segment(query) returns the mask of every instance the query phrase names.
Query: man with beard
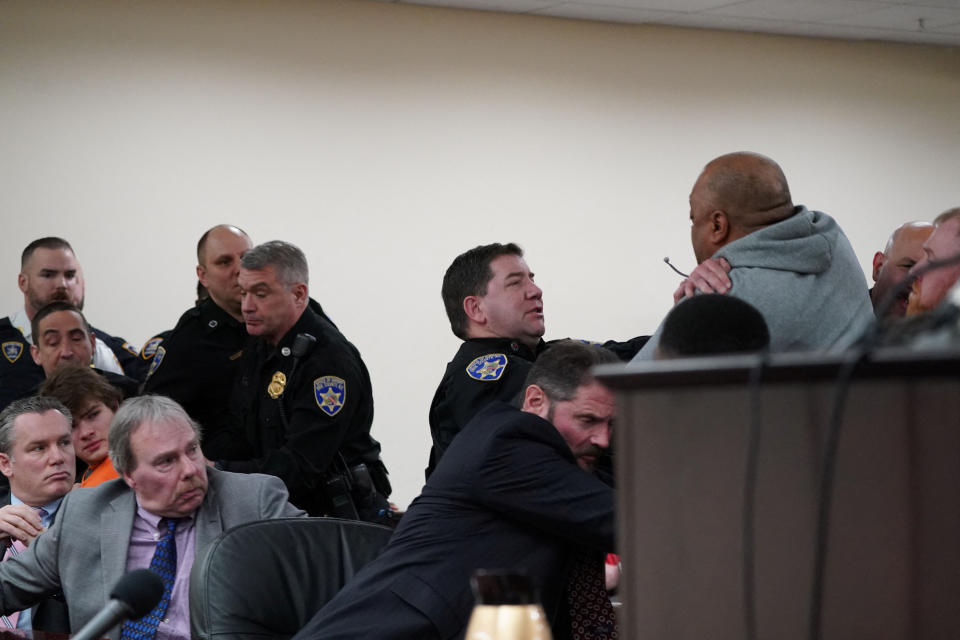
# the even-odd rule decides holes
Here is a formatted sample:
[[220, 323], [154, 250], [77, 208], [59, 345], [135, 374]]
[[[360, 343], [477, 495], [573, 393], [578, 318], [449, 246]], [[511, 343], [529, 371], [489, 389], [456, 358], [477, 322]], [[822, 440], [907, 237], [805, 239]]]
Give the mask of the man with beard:
[[[0, 319], [0, 345], [2, 349], [0, 360], [0, 408], [5, 407], [12, 400], [23, 396], [38, 385], [43, 380], [43, 372], [26, 355], [32, 340], [31, 321], [38, 310], [53, 301], [67, 301], [82, 310], [84, 299], [84, 283], [80, 266], [68, 241], [55, 237], [44, 237], [31, 242], [22, 253], [18, 286], [24, 296], [24, 307], [5, 318]], [[126, 373], [121, 363], [136, 363], [137, 350], [121, 339], [111, 336], [97, 329], [92, 329], [95, 335], [94, 364], [99, 369], [120, 374]]]
[[[957, 257], [960, 252], [960, 207], [947, 210], [934, 220], [934, 230], [922, 247], [923, 256], [911, 270], [911, 275], [925, 269], [933, 262], [950, 260]], [[919, 276], [910, 295], [908, 315], [932, 310], [940, 304], [960, 277], [960, 263], [956, 263], [931, 270]]]
[[526, 379], [521, 410], [499, 401], [486, 406], [455, 438], [419, 496], [413, 502], [381, 555], [365, 567], [295, 636], [295, 640], [341, 640], [359, 638], [436, 640], [462, 637], [474, 603], [468, 580], [475, 569], [506, 568], [528, 574], [542, 590], [542, 603], [555, 640], [577, 637], [603, 639], [617, 637], [611, 607], [603, 589], [603, 555], [614, 546], [614, 492], [593, 471], [600, 455], [609, 445], [615, 410], [615, 396], [592, 376], [592, 367], [618, 361], [614, 353], [597, 346], [562, 340], [549, 348], [533, 364]]

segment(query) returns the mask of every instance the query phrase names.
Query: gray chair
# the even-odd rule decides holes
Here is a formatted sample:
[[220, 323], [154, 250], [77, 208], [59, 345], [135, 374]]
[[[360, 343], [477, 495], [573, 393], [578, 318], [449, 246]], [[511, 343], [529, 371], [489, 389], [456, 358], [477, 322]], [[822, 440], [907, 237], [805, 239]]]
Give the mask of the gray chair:
[[389, 540], [393, 530], [379, 525], [333, 518], [291, 518], [248, 523], [223, 532], [195, 561], [190, 578], [190, 610], [192, 638], [197, 639], [286, 639], [292, 637], [362, 567], [376, 557]]

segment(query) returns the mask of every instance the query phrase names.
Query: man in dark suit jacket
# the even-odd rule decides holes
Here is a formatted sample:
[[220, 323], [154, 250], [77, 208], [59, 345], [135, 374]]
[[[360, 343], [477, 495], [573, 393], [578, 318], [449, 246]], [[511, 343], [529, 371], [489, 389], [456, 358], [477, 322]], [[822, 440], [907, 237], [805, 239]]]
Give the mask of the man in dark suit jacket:
[[530, 370], [521, 410], [498, 402], [481, 411], [454, 440], [418, 498], [410, 506], [384, 553], [356, 576], [294, 639], [394, 638], [445, 639], [463, 636], [474, 603], [468, 580], [476, 569], [508, 568], [528, 573], [542, 589], [542, 602], [556, 639], [570, 637], [566, 590], [572, 556], [587, 550], [595, 552], [597, 573], [601, 571], [603, 553], [613, 548], [614, 504], [613, 490], [590, 472], [602, 450], [608, 446], [614, 410], [614, 396], [589, 375], [593, 365], [616, 361], [616, 356], [602, 348], [564, 341], [542, 354]]
[[[174, 401], [160, 396], [146, 396], [128, 400], [115, 415], [108, 438], [111, 461], [122, 477], [89, 489], [75, 490], [64, 499], [52, 529], [38, 536], [23, 554], [0, 564], [0, 612], [6, 613], [29, 606], [52, 593], [62, 590], [68, 605], [71, 631], [76, 632], [107, 604], [107, 594], [125, 572], [148, 566], [160, 539], [164, 537], [163, 519], [176, 519], [177, 569], [171, 597], [160, 625], [167, 638], [190, 638], [187, 587], [195, 553], [202, 553], [221, 532], [238, 524], [265, 519], [305, 515], [287, 502], [288, 495], [282, 482], [273, 476], [233, 474], [208, 468], [199, 446], [200, 429]], [[119, 625], [105, 635], [113, 640], [120, 637]]]
[[[75, 456], [72, 442], [70, 413], [58, 400], [45, 397], [31, 397], [13, 402], [0, 415], [0, 471], [9, 481], [9, 488], [4, 488], [0, 496], [0, 537], [5, 559], [15, 557], [54, 521], [64, 496], [72, 489], [75, 473]], [[2, 618], [0, 627], [65, 633], [69, 632], [68, 614], [62, 593], [56, 592], [34, 606]]]

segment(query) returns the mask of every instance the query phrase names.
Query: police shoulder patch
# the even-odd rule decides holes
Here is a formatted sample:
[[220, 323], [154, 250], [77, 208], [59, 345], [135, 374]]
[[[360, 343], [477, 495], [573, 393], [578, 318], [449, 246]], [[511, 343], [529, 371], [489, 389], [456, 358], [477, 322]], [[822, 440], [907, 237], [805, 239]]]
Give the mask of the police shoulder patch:
[[2, 351], [5, 358], [12, 364], [16, 362], [22, 354], [24, 350], [24, 343], [17, 341], [10, 341], [2, 343]]
[[466, 372], [471, 378], [482, 381], [494, 381], [499, 379], [502, 375], [508, 363], [507, 355], [500, 353], [494, 353], [481, 356], [472, 361], [466, 368]]
[[334, 416], [341, 411], [345, 402], [346, 390], [345, 382], [342, 378], [334, 376], [323, 376], [314, 380], [315, 399], [320, 409], [329, 416]]
[[157, 336], [147, 341], [143, 346], [141, 350], [140, 355], [144, 360], [148, 360], [154, 357], [158, 349], [159, 345], [163, 342], [164, 338], [160, 336]]
[[151, 363], [147, 376], [149, 377], [158, 369], [162, 362], [164, 358], [166, 352], [164, 348], [161, 346], [156, 348], [156, 352]]
[[135, 347], [128, 342], [124, 341], [121, 346], [125, 350], [134, 356], [139, 356], [139, 351]]

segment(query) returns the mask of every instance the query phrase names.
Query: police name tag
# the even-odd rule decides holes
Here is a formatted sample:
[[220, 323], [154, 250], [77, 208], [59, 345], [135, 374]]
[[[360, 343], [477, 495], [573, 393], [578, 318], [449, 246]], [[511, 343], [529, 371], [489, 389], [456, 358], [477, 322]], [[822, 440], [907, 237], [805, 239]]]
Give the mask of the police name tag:
[[499, 379], [502, 375], [508, 363], [506, 354], [497, 353], [495, 354], [488, 354], [477, 358], [470, 363], [466, 369], [467, 374], [472, 378], [482, 381], [494, 381]]
[[324, 376], [314, 380], [315, 399], [320, 409], [329, 416], [335, 416], [343, 407], [345, 400], [346, 388], [344, 379], [334, 376]]

